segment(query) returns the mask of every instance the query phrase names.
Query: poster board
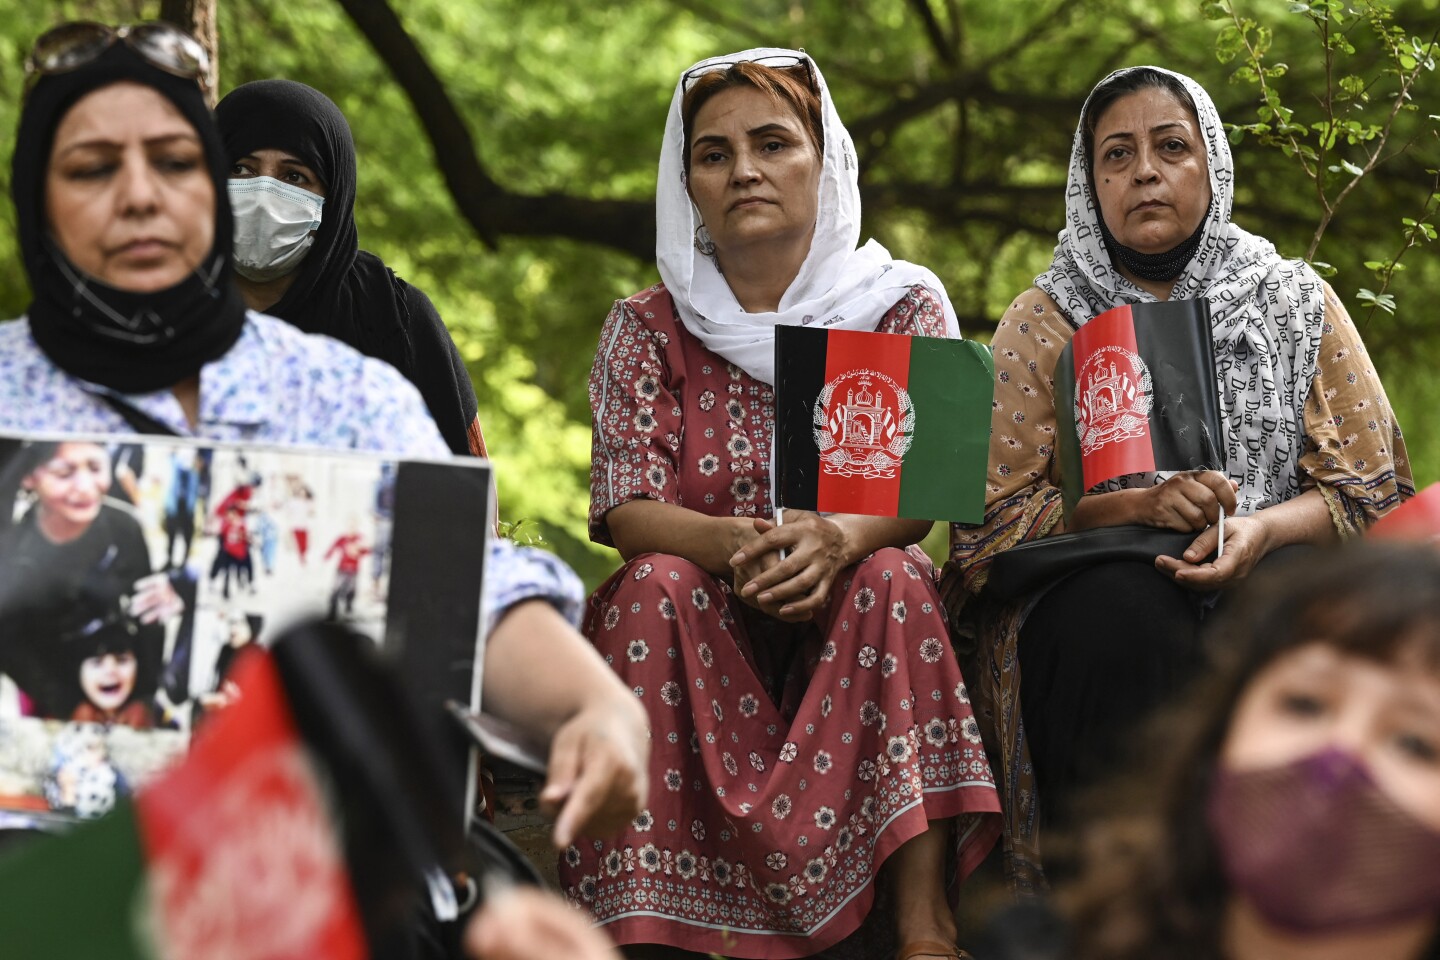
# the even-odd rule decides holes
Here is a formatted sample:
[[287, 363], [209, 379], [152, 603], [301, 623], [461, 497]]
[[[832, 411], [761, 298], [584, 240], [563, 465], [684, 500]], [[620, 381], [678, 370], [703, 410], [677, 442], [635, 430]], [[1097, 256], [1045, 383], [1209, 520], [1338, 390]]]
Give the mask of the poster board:
[[[51, 829], [106, 813], [117, 795], [135, 790], [185, 751], [193, 730], [235, 695], [223, 674], [246, 643], [265, 644], [287, 626], [309, 617], [335, 618], [371, 637], [398, 669], [427, 722], [441, 731], [444, 700], [478, 703], [483, 569], [494, 514], [489, 465], [481, 460], [430, 461], [161, 437], [0, 435], [0, 826]], [[457, 818], [474, 805], [468, 795], [453, 800]]]

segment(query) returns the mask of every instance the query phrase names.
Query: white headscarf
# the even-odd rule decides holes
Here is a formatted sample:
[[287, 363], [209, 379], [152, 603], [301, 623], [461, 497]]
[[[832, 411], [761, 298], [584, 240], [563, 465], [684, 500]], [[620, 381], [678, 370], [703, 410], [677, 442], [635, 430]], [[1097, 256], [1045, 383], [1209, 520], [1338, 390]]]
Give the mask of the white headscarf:
[[943, 302], [947, 337], [960, 338], [957, 317], [941, 282], [929, 269], [891, 257], [874, 239], [857, 249], [860, 232], [860, 203], [857, 162], [851, 138], [841, 123], [819, 69], [810, 59], [810, 68], [820, 99], [825, 142], [815, 229], [808, 255], [774, 313], [746, 313], [711, 258], [697, 251], [695, 240], [702, 221], [687, 192], [684, 175], [685, 144], [682, 111], [686, 80], [713, 65], [793, 56], [797, 66], [810, 58], [801, 51], [776, 48], [758, 48], [700, 61], [681, 75], [670, 106], [660, 158], [657, 191], [657, 260], [659, 271], [684, 326], [709, 349], [764, 383], [775, 383], [773, 330], [776, 325], [814, 325], [837, 329], [874, 331], [882, 318], [913, 285], [924, 285]]
[[[1299, 493], [1299, 460], [1304, 444], [1303, 408], [1316, 372], [1324, 309], [1323, 283], [1306, 263], [1281, 259], [1271, 242], [1232, 224], [1234, 168], [1228, 140], [1213, 101], [1201, 86], [1188, 77], [1156, 67], [1133, 67], [1114, 72], [1095, 88], [1133, 70], [1148, 69], [1176, 78], [1191, 95], [1205, 144], [1212, 197], [1198, 249], [1176, 281], [1171, 298], [1209, 300], [1221, 411], [1226, 435], [1227, 473], [1239, 483], [1240, 512], [1244, 514], [1289, 498]], [[1091, 189], [1090, 158], [1086, 155], [1084, 129], [1088, 99], [1074, 138], [1068, 174], [1065, 229], [1060, 232], [1051, 268], [1035, 281], [1077, 328], [1101, 313], [1120, 304], [1153, 301], [1157, 298], [1124, 278], [1114, 266], [1099, 228], [1101, 214]]]

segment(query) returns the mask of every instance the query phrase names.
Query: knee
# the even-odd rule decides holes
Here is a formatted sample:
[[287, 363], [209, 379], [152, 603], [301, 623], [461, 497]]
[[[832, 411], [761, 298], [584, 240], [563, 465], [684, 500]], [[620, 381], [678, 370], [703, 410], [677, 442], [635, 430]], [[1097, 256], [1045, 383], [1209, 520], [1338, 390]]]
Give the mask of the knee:
[[[918, 559], [904, 549], [893, 547], [885, 547], [879, 549], [858, 563], [847, 576], [847, 580], [853, 578], [854, 587], [869, 587], [879, 592], [904, 596], [910, 594], [924, 594], [928, 597], [935, 592], [934, 567], [924, 559]], [[845, 584], [847, 590], [851, 584]]]
[[659, 553], [650, 553], [638, 556], [624, 565], [611, 580], [609, 591], [609, 601], [616, 604], [657, 599], [662, 597], [677, 601], [696, 602], [697, 590], [705, 594], [709, 602], [724, 603], [719, 593], [719, 581], [696, 564], [678, 556]]

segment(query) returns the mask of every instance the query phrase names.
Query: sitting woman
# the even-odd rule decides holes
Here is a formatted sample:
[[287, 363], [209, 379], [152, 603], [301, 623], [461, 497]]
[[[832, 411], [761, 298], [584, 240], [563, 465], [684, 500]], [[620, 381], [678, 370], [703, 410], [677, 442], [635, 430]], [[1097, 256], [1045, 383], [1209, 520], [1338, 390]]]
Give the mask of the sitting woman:
[[288, 321], [306, 332], [327, 334], [395, 367], [418, 388], [450, 449], [458, 454], [486, 455], [472, 382], [444, 322], [424, 292], [400, 279], [375, 254], [359, 249], [354, 213], [356, 193], [356, 155], [350, 127], [341, 110], [321, 92], [297, 82], [272, 78], [240, 85], [219, 102], [215, 112], [231, 167], [229, 189], [235, 217], [235, 280], [248, 307]]
[[856, 930], [873, 905], [875, 872], [887, 861], [898, 907], [900, 957], [955, 957], [955, 927], [943, 884], [952, 866], [963, 879], [987, 852], [997, 835], [997, 800], [927, 560], [916, 546], [930, 522], [790, 511], [772, 523], [770, 462], [775, 425], [774, 328], [800, 323], [910, 335], [959, 336], [953, 310], [933, 273], [892, 257], [873, 240], [857, 250], [860, 211], [854, 150], [815, 64], [802, 52], [761, 49], [700, 62], [680, 77], [667, 120], [657, 193], [659, 273], [665, 282], [617, 303], [604, 324], [590, 385], [594, 421], [591, 536], [618, 548], [627, 563], [593, 596], [585, 632], [646, 708], [652, 732], [650, 803], [621, 838], [595, 834], [564, 852], [561, 882], [620, 944], [654, 944], [737, 957], [800, 957], [823, 950]]
[[[231, 281], [232, 220], [226, 184], [229, 162], [198, 83], [207, 56], [196, 40], [166, 23], [118, 27], [83, 22], [63, 25], [39, 37], [26, 67], [33, 80], [23, 107], [11, 178], [21, 248], [33, 295], [27, 318], [0, 325], [0, 430], [54, 433], [167, 433], [215, 440], [359, 450], [398, 457], [446, 458], [449, 450], [414, 387], [391, 367], [330, 338], [306, 334], [271, 316], [248, 310]], [[646, 791], [644, 713], [564, 617], [580, 603], [575, 575], [549, 555], [492, 539], [486, 567], [485, 616], [488, 625], [483, 692], [487, 709], [551, 744], [551, 768], [543, 799], [558, 815], [555, 838], [562, 847], [583, 827], [602, 833], [633, 818]], [[554, 911], [529, 911], [536, 924]], [[563, 669], [535, 671], [533, 664], [563, 665]]]
[[1062, 898], [1071, 919], [1073, 943], [1053, 955], [1071, 960], [1225, 960], [1364, 958], [1371, 960], [1437, 960], [1440, 956], [1440, 574], [1440, 556], [1433, 549], [1366, 544], [1335, 550], [1260, 582], [1228, 611], [1213, 650], [1219, 669], [1157, 740], [1154, 761], [1129, 788], [1106, 792], [1115, 818], [1087, 831], [1088, 863], [1072, 893]]
[[[1054, 818], [1076, 786], [1105, 770], [1126, 730], [1197, 671], [1197, 625], [1220, 591], [1246, 577], [1267, 555], [1288, 544], [1320, 543], [1355, 533], [1414, 492], [1400, 430], [1356, 330], [1336, 296], [1307, 264], [1282, 259], [1270, 243], [1231, 222], [1234, 173], [1226, 135], [1210, 97], [1192, 80], [1155, 67], [1120, 70], [1095, 87], [1084, 108], [1069, 163], [1066, 224], [1051, 265], [1012, 305], [999, 324], [993, 345], [997, 372], [985, 522], [953, 528], [947, 591], [952, 612], [977, 624], [986, 688], [977, 691], [977, 707], [1002, 756], [1010, 873], [1021, 886], [1036, 881], [1036, 820]], [[1053, 369], [1073, 331], [1109, 308], [1128, 303], [1201, 298], [1209, 301], [1227, 465], [1222, 470], [1125, 477], [1087, 492], [1071, 516], [1062, 516]], [[1055, 533], [1136, 523], [1195, 534], [1182, 556], [1098, 564], [1011, 603], [996, 603], [983, 592], [992, 558], [1012, 545]], [[1223, 555], [1207, 560], [1217, 547], [1221, 510], [1227, 515]]]

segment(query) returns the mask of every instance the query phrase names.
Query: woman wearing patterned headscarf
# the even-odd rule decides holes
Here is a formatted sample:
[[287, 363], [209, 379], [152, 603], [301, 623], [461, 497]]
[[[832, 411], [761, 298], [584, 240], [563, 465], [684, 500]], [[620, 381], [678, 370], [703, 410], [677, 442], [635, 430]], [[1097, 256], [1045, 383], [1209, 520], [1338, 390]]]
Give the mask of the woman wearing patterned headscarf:
[[955, 928], [943, 886], [947, 866], [966, 876], [998, 833], [995, 794], [933, 582], [933, 569], [915, 545], [930, 523], [786, 510], [783, 527], [772, 524], [769, 465], [775, 418], [774, 329], [784, 323], [935, 336], [958, 336], [954, 313], [938, 280], [925, 268], [894, 259], [874, 240], [861, 246], [855, 152], [817, 68], [803, 52], [763, 48], [701, 62], [683, 74], [673, 96], [662, 148], [657, 192], [658, 264], [663, 283], [617, 303], [605, 323], [590, 383], [594, 415], [591, 538], [617, 547], [628, 563], [593, 596], [585, 632], [643, 703], [651, 719], [653, 791], [647, 807], [622, 837], [595, 837], [568, 847], [561, 865], [562, 883], [620, 944], [648, 943], [737, 957], [809, 957], [852, 933], [872, 909], [875, 871], [886, 861], [898, 908], [878, 929], [897, 924], [902, 957], [956, 957]]
[[[1322, 542], [1357, 533], [1414, 491], [1401, 433], [1356, 329], [1331, 289], [1303, 262], [1282, 259], [1271, 243], [1231, 222], [1234, 172], [1228, 142], [1212, 100], [1195, 81], [1156, 67], [1120, 70], [1100, 83], [1088, 98], [1074, 141], [1068, 176], [1066, 221], [1049, 270], [1013, 302], [998, 327], [994, 343], [997, 375], [985, 522], [952, 528], [951, 608], [980, 623], [986, 667], [985, 710], [997, 728], [1009, 814], [1007, 840], [1020, 883], [1032, 878], [1038, 781], [1041, 816], [1051, 819], [1075, 786], [1102, 770], [1124, 732], [1153, 705], [1171, 696], [1193, 670], [1197, 624], [1220, 591], [1245, 577], [1263, 558], [1286, 545]], [[1089, 491], [1070, 516], [1063, 516], [1055, 447], [1054, 369], [1061, 350], [1081, 325], [1120, 304], [1203, 298], [1209, 302], [1227, 466], [1222, 470], [1128, 476]], [[991, 601], [983, 591], [993, 556], [1014, 544], [1060, 532], [1137, 523], [1196, 535], [1181, 556], [1099, 564], [1007, 605]], [[1206, 563], [1218, 544], [1221, 511], [1228, 515], [1223, 555]]]

